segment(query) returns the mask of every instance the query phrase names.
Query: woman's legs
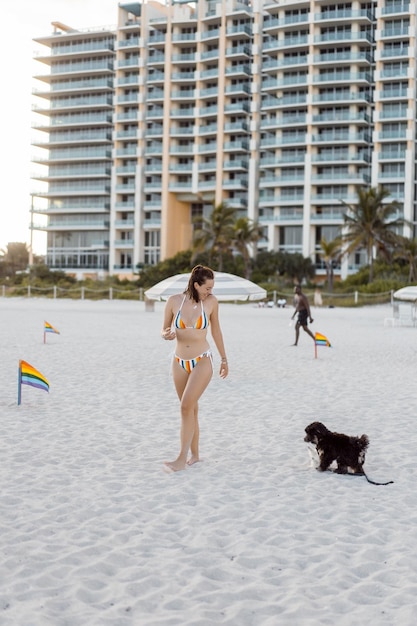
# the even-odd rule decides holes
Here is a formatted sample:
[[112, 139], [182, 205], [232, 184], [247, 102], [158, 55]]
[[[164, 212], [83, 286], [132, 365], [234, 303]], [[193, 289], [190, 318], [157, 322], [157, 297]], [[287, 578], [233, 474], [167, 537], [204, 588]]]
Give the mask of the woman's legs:
[[211, 359], [208, 357], [203, 357], [189, 375], [175, 360], [173, 364], [173, 374], [174, 382], [178, 396], [181, 402], [181, 433], [180, 438], [181, 444], [180, 453], [175, 461], [165, 463], [169, 468], [176, 471], [185, 469], [188, 453], [191, 447], [192, 460], [198, 460], [198, 446], [199, 436], [198, 413], [198, 401], [208, 385], [212, 377], [213, 373]]
[[194, 434], [191, 442], [190, 449], [191, 456], [187, 462], [188, 465], [192, 465], [199, 461], [199, 433], [198, 410], [198, 404], [197, 402], [194, 411]]

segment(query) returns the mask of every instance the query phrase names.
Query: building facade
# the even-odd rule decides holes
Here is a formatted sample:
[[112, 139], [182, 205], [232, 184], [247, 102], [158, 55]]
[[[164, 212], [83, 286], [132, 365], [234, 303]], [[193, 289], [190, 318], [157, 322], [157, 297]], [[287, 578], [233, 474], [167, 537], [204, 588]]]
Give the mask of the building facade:
[[[36, 90], [37, 135], [36, 180], [41, 189], [33, 193], [33, 214], [44, 218], [44, 225], [33, 223], [33, 227], [47, 230], [47, 265], [79, 276], [116, 274], [130, 279], [141, 264], [153, 264], [191, 246], [194, 218], [209, 215], [214, 205], [223, 202], [237, 210], [237, 215], [260, 221], [265, 231], [258, 249], [298, 252], [313, 260], [319, 273], [324, 271], [318, 254], [321, 239], [334, 240], [343, 224], [344, 202], [355, 203], [357, 186], [384, 185], [401, 205], [400, 214], [409, 221], [402, 234], [414, 237], [417, 220], [416, 127], [416, 3], [403, 0], [252, 0], [201, 0], [194, 2], [137, 2], [115, 6], [116, 27], [77, 31], [55, 21], [51, 35], [35, 39], [41, 48], [36, 58], [49, 70], [35, 77], [42, 87]], [[338, 272], [345, 276], [364, 263], [360, 251], [346, 260]]]

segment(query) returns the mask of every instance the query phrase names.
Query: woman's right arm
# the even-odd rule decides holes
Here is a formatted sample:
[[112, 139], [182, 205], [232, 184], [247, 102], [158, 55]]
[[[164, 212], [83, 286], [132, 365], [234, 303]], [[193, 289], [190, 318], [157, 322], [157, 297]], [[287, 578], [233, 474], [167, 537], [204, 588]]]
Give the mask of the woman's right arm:
[[175, 296], [170, 296], [166, 303], [164, 311], [163, 326], [161, 332], [161, 337], [166, 340], [173, 340], [176, 336], [175, 332], [172, 328], [173, 316], [173, 301], [175, 298]]

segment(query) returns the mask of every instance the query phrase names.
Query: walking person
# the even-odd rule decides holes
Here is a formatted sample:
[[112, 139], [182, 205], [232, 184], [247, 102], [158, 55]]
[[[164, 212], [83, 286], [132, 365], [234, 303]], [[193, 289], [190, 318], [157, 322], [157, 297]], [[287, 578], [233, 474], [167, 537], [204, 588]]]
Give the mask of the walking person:
[[208, 267], [197, 265], [191, 272], [187, 288], [184, 293], [170, 296], [165, 307], [161, 337], [166, 340], [176, 340], [176, 348], [172, 366], [174, 383], [181, 407], [180, 453], [174, 461], [164, 463], [169, 471], [179, 471], [199, 461], [199, 437], [198, 402], [213, 376], [213, 355], [207, 339], [207, 332], [210, 324], [211, 334], [221, 359], [219, 375], [224, 379], [228, 374], [228, 366], [219, 319], [219, 307], [217, 298], [212, 294], [214, 283], [214, 272]]
[[295, 341], [294, 346], [298, 345], [300, 326], [314, 340], [316, 339], [308, 327], [308, 318], [312, 324], [313, 320], [311, 314], [309, 302], [307, 296], [303, 293], [300, 285], [296, 285], [294, 288], [294, 299], [295, 311], [291, 318], [293, 320], [296, 314], [298, 314], [298, 316], [295, 327]]

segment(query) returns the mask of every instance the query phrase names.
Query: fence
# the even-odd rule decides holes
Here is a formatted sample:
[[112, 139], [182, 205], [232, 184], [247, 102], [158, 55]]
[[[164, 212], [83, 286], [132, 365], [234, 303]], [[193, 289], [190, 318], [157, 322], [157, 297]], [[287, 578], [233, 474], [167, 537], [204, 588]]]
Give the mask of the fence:
[[87, 299], [93, 300], [110, 299], [108, 300], [119, 299], [137, 300], [144, 301], [144, 288], [118, 289], [112, 287], [108, 287], [101, 289], [91, 289], [84, 286], [71, 288], [62, 288], [58, 286], [42, 287], [36, 287], [31, 285], [23, 286], [10, 286], [3, 285], [1, 288], [1, 297], [43, 297], [55, 299], [59, 298], [76, 299], [82, 300]]
[[[328, 293], [320, 291], [320, 306], [329, 307], [341, 306], [342, 307], [353, 307], [377, 304], [392, 303], [393, 299], [393, 290], [379, 293], [365, 293], [358, 291], [347, 293]], [[287, 305], [292, 305], [294, 297], [293, 292], [289, 293], [274, 290], [267, 292], [268, 304], [274, 306], [279, 306], [279, 300], [286, 300]], [[314, 292], [309, 293], [307, 289], [302, 291], [309, 299], [310, 305], [317, 306], [314, 296]]]
[[[35, 297], [78, 299], [100, 300], [104, 299], [113, 300], [145, 300], [144, 288], [118, 289], [114, 287], [108, 287], [100, 289], [92, 289], [84, 286], [71, 288], [62, 288], [58, 286], [42, 287], [36, 287], [31, 285], [23, 286], [9, 286], [3, 285], [0, 290], [2, 297]], [[332, 293], [320, 292], [322, 305], [326, 307], [341, 306], [349, 307], [369, 305], [373, 304], [392, 303], [393, 299], [393, 292], [389, 291], [373, 294], [356, 291], [349, 293]], [[275, 290], [267, 291], [267, 298], [269, 305], [278, 306], [278, 300], [285, 300], [288, 305], [292, 305], [294, 296], [293, 292], [288, 293]], [[314, 292], [309, 293], [307, 289], [305, 292], [310, 301], [311, 305], [315, 306], [314, 297]]]

